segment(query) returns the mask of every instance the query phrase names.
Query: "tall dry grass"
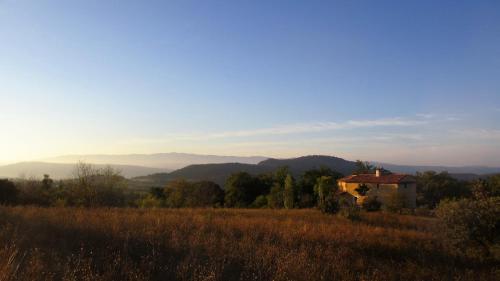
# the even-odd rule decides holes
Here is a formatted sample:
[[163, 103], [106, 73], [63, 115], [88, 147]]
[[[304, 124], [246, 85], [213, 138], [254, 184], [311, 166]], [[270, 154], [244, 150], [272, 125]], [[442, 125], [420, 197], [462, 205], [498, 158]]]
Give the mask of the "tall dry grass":
[[86, 209], [19, 207], [0, 207], [0, 281], [9, 280], [499, 280], [494, 265], [482, 264], [462, 260], [446, 255], [433, 233], [434, 219], [378, 213], [363, 214], [361, 222], [353, 222], [337, 217], [324, 215], [314, 210], [169, 209], [155, 210], [121, 209]]

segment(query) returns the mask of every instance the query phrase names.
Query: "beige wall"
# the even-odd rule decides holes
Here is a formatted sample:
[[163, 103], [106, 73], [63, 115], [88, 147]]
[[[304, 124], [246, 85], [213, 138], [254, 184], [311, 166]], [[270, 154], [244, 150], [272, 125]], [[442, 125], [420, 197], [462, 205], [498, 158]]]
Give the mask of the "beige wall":
[[366, 196], [361, 196], [354, 190], [361, 184], [353, 183], [339, 182], [339, 187], [342, 191], [346, 191], [358, 198], [357, 200], [358, 204], [362, 204], [364, 200], [370, 197], [376, 197], [383, 204], [385, 203], [393, 192], [398, 192], [404, 195], [406, 199], [406, 204], [408, 208], [416, 208], [416, 183], [407, 183], [405, 188], [405, 184], [366, 184], [370, 188]]

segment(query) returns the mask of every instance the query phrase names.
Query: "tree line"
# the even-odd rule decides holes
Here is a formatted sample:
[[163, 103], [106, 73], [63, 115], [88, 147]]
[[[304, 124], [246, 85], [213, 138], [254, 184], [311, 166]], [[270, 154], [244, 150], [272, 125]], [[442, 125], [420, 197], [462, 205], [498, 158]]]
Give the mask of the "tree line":
[[318, 188], [322, 188], [334, 192], [337, 188], [336, 182], [342, 175], [328, 168], [320, 168], [307, 171], [298, 180], [294, 178], [287, 167], [281, 167], [274, 172], [254, 175], [244, 172], [232, 173], [225, 182], [224, 189], [215, 183], [206, 181], [192, 182], [180, 179], [169, 182], [164, 188], [152, 188], [150, 193], [140, 202], [140, 206], [175, 207], [217, 207], [240, 208], [307, 208], [316, 206], [321, 195]]
[[[255, 175], [244, 172], [233, 173], [227, 179], [223, 188], [214, 182], [206, 181], [195, 182], [179, 179], [169, 182], [163, 187], [154, 187], [146, 194], [127, 188], [128, 180], [121, 176], [119, 172], [110, 167], [98, 169], [88, 164], [80, 163], [75, 168], [73, 179], [54, 181], [46, 174], [42, 180], [32, 179], [0, 180], [0, 204], [9, 204], [50, 206], [111, 207], [168, 207], [172, 208], [189, 207], [265, 208], [318, 208], [327, 211], [342, 203], [339, 198], [335, 198], [338, 193], [337, 180], [344, 175], [325, 167], [307, 170], [296, 179], [287, 167], [281, 167], [273, 172]], [[417, 205], [422, 208], [435, 209], [442, 200], [473, 198], [474, 194], [481, 193], [491, 197], [500, 196], [500, 174], [474, 181], [459, 181], [446, 172], [437, 173], [431, 171], [417, 174]], [[356, 173], [371, 173], [375, 169], [369, 163], [358, 161]], [[365, 200], [363, 208], [369, 211], [380, 209], [380, 203], [375, 200]], [[404, 207], [394, 200], [393, 209], [399, 210]], [[365, 192], [361, 186], [357, 191], [361, 196]]]
[[43, 179], [39, 180], [34, 178], [10, 180], [0, 180], [0, 204], [15, 205], [61, 206], [96, 207], [120, 207], [129, 206], [132, 202], [138, 198], [138, 195], [127, 189], [127, 181], [119, 172], [110, 167], [107, 167], [98, 169], [91, 165], [83, 163], [78, 163], [75, 168], [73, 178], [71, 179], [55, 181], [48, 175], [44, 175]]

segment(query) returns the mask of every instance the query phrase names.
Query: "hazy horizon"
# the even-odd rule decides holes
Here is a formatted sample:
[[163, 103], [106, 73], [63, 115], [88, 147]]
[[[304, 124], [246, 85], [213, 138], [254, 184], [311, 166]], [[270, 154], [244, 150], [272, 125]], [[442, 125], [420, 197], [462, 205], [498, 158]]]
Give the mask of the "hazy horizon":
[[424, 1], [410, 2], [388, 1], [333, 2], [313, 1], [302, 2], [262, 1], [239, 2], [183, 1], [122, 1], [118, 4], [106, 1], [9, 0], [0, 2], [0, 36], [6, 44], [0, 44], [0, 97], [1, 111], [0, 164], [79, 154], [152, 154], [167, 151], [208, 155], [257, 156], [288, 158], [309, 155], [329, 155], [351, 160], [358, 159], [408, 165], [488, 166], [500, 167], [500, 11], [499, 1]]
[[[157, 168], [153, 165], [145, 165], [129, 162], [110, 161], [109, 163], [104, 161], [97, 161], [88, 160], [92, 157], [109, 157], [110, 159], [114, 157], [133, 156], [150, 156], [166, 154], [166, 155], [173, 154], [197, 156], [208, 156], [234, 158], [259, 158], [268, 159], [272, 158], [277, 159], [290, 159], [308, 156], [322, 156], [337, 157], [349, 161], [353, 161], [360, 160], [374, 163], [389, 164], [405, 166], [429, 166], [462, 167], [473, 166], [482, 167], [499, 168], [500, 166], [463, 163], [455, 165], [451, 164], [431, 163], [418, 163], [414, 162], [410, 163], [402, 162], [390, 162], [373, 159], [350, 158], [332, 154], [314, 154], [294, 155], [286, 157], [275, 157], [263, 155], [242, 155], [220, 154], [206, 154], [183, 152], [159, 152], [157, 153], [136, 153], [114, 154], [69, 154], [52, 156], [43, 158], [7, 161], [0, 161], [0, 166], [22, 163], [34, 163], [38, 162], [43, 163], [61, 163], [70, 164], [80, 162], [95, 164], [130, 165], [146, 167]], [[238, 163], [252, 163], [248, 161], [242, 161]], [[64, 158], [75, 159], [79, 160], [65, 160]], [[221, 163], [231, 163], [229, 162], [218, 162]]]

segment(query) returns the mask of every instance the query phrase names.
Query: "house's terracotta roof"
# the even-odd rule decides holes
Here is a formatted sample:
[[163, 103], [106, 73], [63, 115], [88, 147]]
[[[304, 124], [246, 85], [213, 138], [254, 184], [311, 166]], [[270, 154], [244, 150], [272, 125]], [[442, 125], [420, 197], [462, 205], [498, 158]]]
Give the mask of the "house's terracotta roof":
[[393, 184], [402, 183], [415, 182], [415, 178], [412, 176], [404, 174], [382, 174], [378, 177], [374, 174], [361, 174], [357, 175], [353, 175], [342, 178], [338, 181], [349, 183], [363, 183], [386, 184]]

